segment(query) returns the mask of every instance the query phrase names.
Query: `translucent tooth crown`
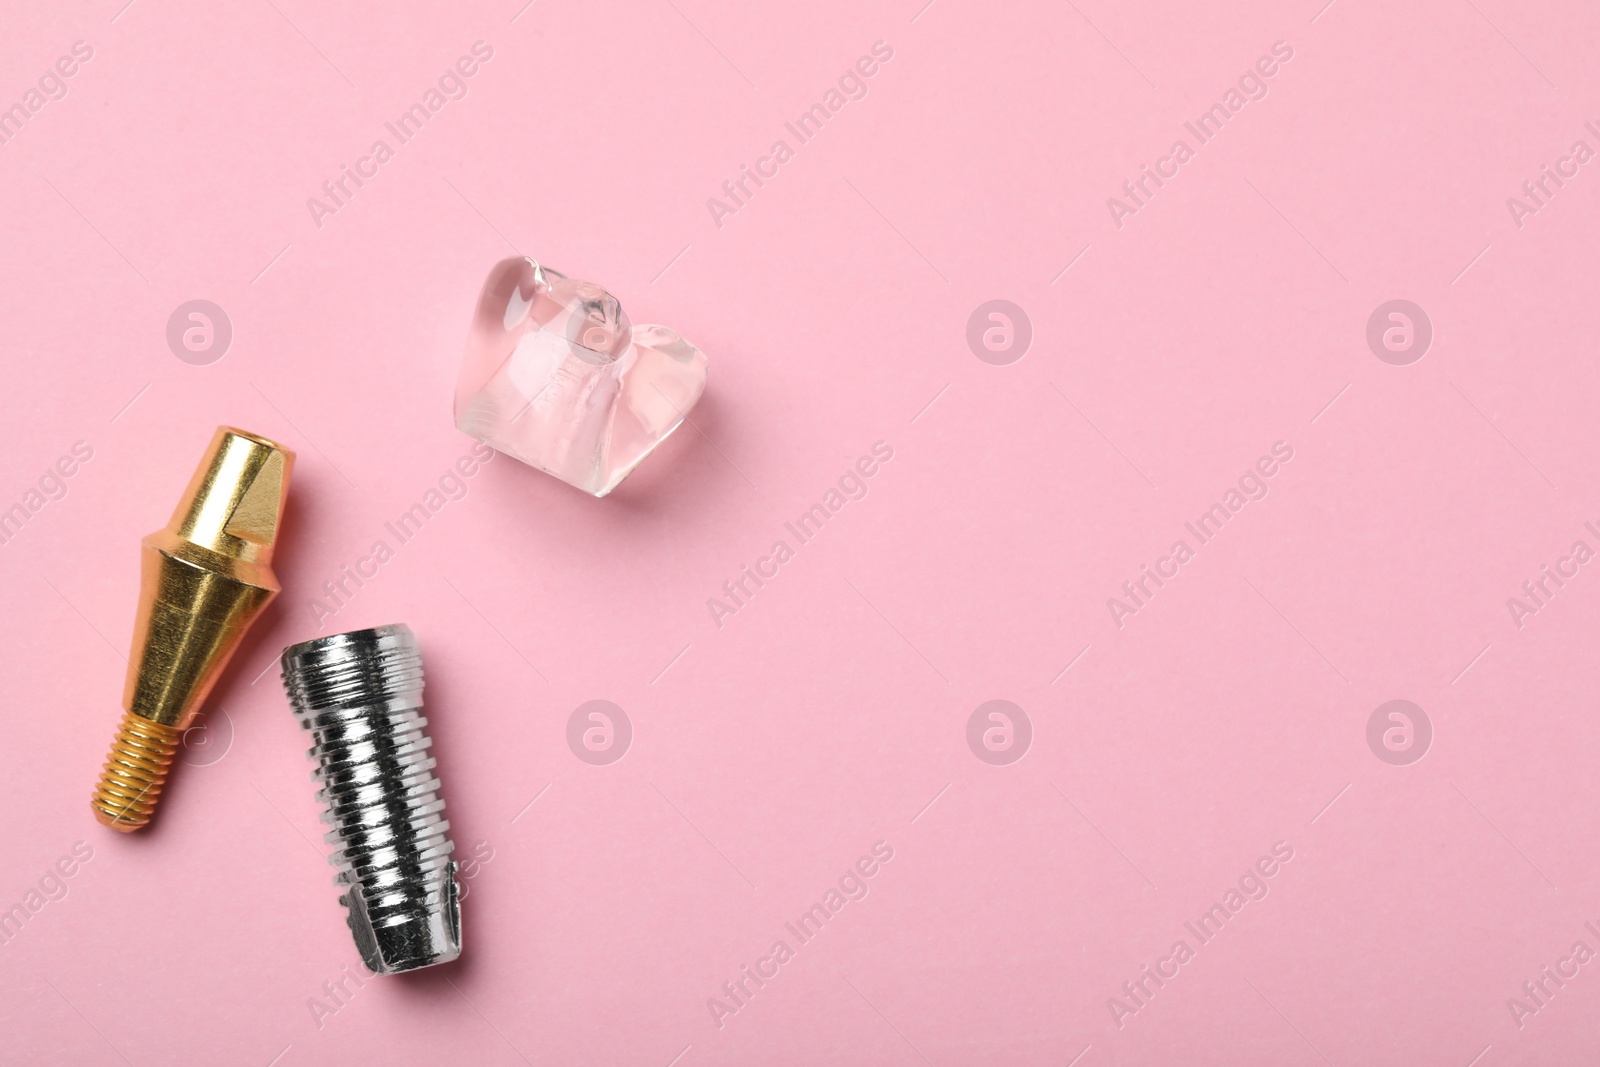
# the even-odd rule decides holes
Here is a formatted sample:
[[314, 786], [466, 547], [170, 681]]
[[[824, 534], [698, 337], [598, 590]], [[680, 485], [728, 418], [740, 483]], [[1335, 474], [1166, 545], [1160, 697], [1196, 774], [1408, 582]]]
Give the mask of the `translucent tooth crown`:
[[594, 283], [570, 279], [527, 258], [510, 258], [496, 265], [484, 285], [470, 331], [458, 381], [454, 410], [457, 428], [499, 450], [598, 497], [607, 495], [683, 421], [706, 389], [707, 356], [675, 332], [660, 325], [632, 325], [615, 296]]

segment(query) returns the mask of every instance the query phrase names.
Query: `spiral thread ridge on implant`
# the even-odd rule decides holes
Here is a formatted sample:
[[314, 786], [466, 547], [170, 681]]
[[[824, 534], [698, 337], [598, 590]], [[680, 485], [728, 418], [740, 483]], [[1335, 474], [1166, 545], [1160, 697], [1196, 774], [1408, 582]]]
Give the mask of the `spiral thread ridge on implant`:
[[312, 734], [318, 797], [326, 809], [321, 818], [333, 828], [323, 838], [330, 844], [349, 924], [368, 969], [382, 974], [454, 960], [460, 949], [460, 919], [453, 850], [423, 712], [423, 669], [416, 641], [407, 626], [388, 626], [324, 638], [287, 648], [282, 657], [284, 685], [297, 720]]
[[116, 830], [128, 832], [142, 828], [150, 822], [182, 738], [182, 732], [173, 727], [154, 722], [132, 712], [125, 712], [92, 799], [92, 807], [99, 822]]

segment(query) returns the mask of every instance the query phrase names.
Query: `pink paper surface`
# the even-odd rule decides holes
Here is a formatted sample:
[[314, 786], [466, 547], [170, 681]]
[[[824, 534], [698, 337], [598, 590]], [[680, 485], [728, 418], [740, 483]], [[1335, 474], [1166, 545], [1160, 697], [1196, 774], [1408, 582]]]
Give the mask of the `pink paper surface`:
[[[1596, 236], [1600, 234], [1600, 14], [1591, 3], [1489, 0], [1013, 4], [551, 0], [356, 9], [291, 0], [222, 4], [10, 4], [0, 45], [0, 166], [5, 419], [0, 420], [0, 551], [6, 827], [0, 858], [0, 1060], [22, 1064], [1170, 1064], [1569, 1064], [1600, 1053], [1600, 898], [1596, 625], [1600, 625]], [[410, 977], [362, 977], [325, 858], [305, 748], [275, 675], [285, 644], [388, 621], [410, 624], [425, 650], [429, 715], [465, 880], [463, 959]], [[505, 457], [451, 481], [472, 442], [452, 427], [449, 405], [470, 311], [489, 266], [516, 252], [609, 287], [636, 321], [668, 323], [710, 355], [710, 389], [686, 424], [610, 498], [598, 502]], [[297, 451], [276, 600], [218, 687], [150, 832], [123, 838], [94, 823], [87, 801], [115, 727], [138, 588], [137, 540], [163, 524], [217, 424], [268, 434]], [[568, 744], [568, 719], [594, 699], [620, 706], [632, 730], [622, 759], [595, 765]], [[382, 541], [394, 556], [338, 603], [322, 590]], [[212, 301], [212, 336], [182, 339], [191, 300]], [[420, 502], [430, 518], [403, 544], [385, 526]], [[827, 521], [804, 542], [788, 526], [819, 504]], [[427, 121], [403, 141], [388, 127], [419, 103]], [[820, 933], [790, 930], [818, 904]]]

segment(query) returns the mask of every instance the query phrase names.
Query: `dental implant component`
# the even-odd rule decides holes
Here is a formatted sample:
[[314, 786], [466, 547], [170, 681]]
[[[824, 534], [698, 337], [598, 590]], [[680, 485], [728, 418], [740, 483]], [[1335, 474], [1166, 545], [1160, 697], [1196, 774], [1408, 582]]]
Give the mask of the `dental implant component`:
[[323, 786], [316, 797], [327, 806], [322, 820], [334, 827], [324, 838], [334, 849], [329, 861], [338, 869], [335, 882], [347, 887], [340, 898], [361, 959], [370, 971], [385, 975], [455, 960], [461, 948], [459, 894], [453, 850], [423, 712], [423, 672], [420, 651], [409, 627], [391, 625], [317, 639], [286, 648], [282, 656], [282, 679], [294, 714], [314, 739], [309, 755], [318, 762], [312, 777]]
[[142, 540], [142, 583], [123, 698], [124, 715], [91, 804], [98, 820], [113, 829], [129, 833], [148, 825], [183, 737], [245, 634], [280, 588], [271, 566], [295, 453], [265, 438], [229, 427], [219, 427], [166, 527]]
[[666, 326], [633, 324], [614, 295], [595, 283], [569, 278], [530, 259], [513, 257], [496, 264], [486, 280], [472, 321], [458, 379], [454, 410], [457, 428], [496, 449], [597, 497], [607, 496], [687, 418], [707, 388], [708, 358], [700, 349]]

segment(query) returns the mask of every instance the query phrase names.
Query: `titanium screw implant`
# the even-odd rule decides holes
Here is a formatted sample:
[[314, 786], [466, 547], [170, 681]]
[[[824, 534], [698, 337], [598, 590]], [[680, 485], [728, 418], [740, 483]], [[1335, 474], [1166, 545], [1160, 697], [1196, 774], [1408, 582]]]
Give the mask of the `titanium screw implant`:
[[98, 821], [118, 831], [130, 832], [148, 825], [182, 738], [250, 626], [280, 589], [271, 565], [295, 454], [268, 439], [228, 427], [219, 427], [166, 527], [142, 539], [142, 584], [123, 699], [124, 715], [91, 803]]
[[413, 632], [405, 625], [392, 625], [325, 637], [289, 647], [282, 654], [283, 681], [293, 712], [315, 741], [309, 753], [319, 764], [312, 777], [323, 785], [317, 796], [328, 807], [322, 819], [334, 827], [324, 840], [336, 847], [329, 861], [339, 869], [335, 881], [348, 887], [340, 899], [362, 960], [373, 973], [396, 973], [454, 960], [460, 954], [460, 913], [453, 850], [423, 712], [423, 669]]

